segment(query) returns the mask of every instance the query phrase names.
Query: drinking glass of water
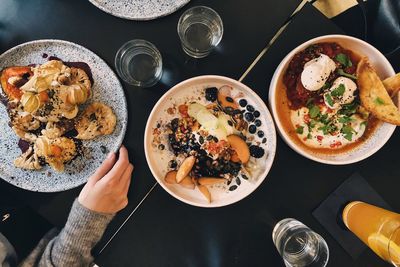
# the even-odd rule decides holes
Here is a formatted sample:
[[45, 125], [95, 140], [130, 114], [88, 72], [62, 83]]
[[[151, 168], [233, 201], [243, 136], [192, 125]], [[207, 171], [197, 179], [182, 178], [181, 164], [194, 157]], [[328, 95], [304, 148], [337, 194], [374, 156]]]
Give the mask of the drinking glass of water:
[[284, 262], [287, 267], [301, 267], [305, 266], [316, 267], [323, 267], [327, 265], [329, 257], [329, 250], [327, 244], [323, 238], [302, 223], [292, 218], [286, 218], [277, 223], [273, 230], [272, 237], [274, 243], [278, 251], [283, 258]]
[[185, 11], [181, 16], [178, 23], [177, 29], [181, 42], [183, 50], [190, 56], [196, 58], [201, 58], [209, 55], [213, 48], [217, 46], [221, 40], [223, 35], [223, 24], [221, 19], [217, 12], [208, 7], [202, 6], [196, 6]]
[[156, 84], [161, 79], [162, 73], [162, 58], [158, 49], [151, 43], [145, 40], [136, 39], [126, 42], [118, 51], [115, 58], [115, 66], [118, 74], [126, 83], [140, 87], [150, 87]]

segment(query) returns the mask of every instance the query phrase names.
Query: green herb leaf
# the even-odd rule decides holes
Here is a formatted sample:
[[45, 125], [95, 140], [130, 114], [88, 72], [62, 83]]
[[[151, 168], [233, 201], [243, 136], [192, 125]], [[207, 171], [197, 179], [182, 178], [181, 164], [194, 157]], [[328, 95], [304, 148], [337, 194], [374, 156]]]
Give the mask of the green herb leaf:
[[307, 139], [312, 139], [312, 135], [309, 133], [308, 132]]
[[331, 122], [328, 118], [328, 114], [321, 114], [319, 119], [321, 123], [322, 122], [324, 124], [329, 124]]
[[327, 89], [331, 87], [331, 84], [328, 82], [326, 82], [322, 88], [322, 90], [323, 90]]
[[297, 132], [295, 133], [302, 134], [303, 134], [304, 126], [301, 126], [297, 127], [295, 131]]
[[346, 125], [342, 127], [341, 132], [343, 134], [344, 138], [350, 141], [352, 141], [352, 137], [354, 132], [355, 134], [355, 130], [349, 125]]
[[352, 120], [351, 117], [347, 116], [342, 116], [344, 117], [339, 117], [338, 122], [345, 124], [346, 123], [350, 122]]
[[313, 106], [309, 109], [309, 114], [311, 118], [316, 118], [320, 113], [320, 111], [318, 106], [315, 105]]
[[324, 136], [325, 135], [330, 134], [336, 131], [337, 129], [337, 127], [333, 124], [329, 124], [322, 126], [317, 129], [323, 131]]
[[335, 58], [336, 58], [336, 60], [346, 67], [351, 67], [352, 65], [352, 63], [350, 59], [346, 54], [340, 53], [341, 54], [337, 54]]
[[306, 105], [310, 110], [313, 105], [314, 107], [314, 98], [311, 98], [307, 100]]
[[376, 97], [374, 101], [375, 104], [380, 105], [385, 105], [385, 103], [380, 97]]
[[345, 72], [341, 69], [338, 69], [337, 73], [342, 76], [355, 80], [357, 79], [357, 77], [353, 75], [349, 74]]
[[354, 115], [352, 114], [356, 113], [357, 109], [359, 105], [359, 102], [356, 100], [349, 104], [342, 105], [342, 107], [338, 112], [339, 114], [349, 116]]
[[344, 84], [339, 84], [339, 86], [332, 91], [331, 94], [334, 97], [342, 96], [344, 94], [345, 90], [345, 88]]
[[309, 126], [309, 130], [310, 129], [314, 128], [317, 123], [317, 121], [313, 119], [311, 119], [308, 125]]
[[334, 103], [332, 97], [330, 96], [332, 95], [328, 93], [324, 95], [327, 102], [329, 106], [333, 107]]

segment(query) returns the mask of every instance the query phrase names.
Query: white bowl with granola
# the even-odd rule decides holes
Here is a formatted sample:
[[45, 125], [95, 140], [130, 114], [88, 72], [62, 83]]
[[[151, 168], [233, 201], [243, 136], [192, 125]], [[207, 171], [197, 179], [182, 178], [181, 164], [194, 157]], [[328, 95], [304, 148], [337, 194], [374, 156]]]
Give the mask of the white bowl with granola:
[[163, 95], [154, 107], [148, 119], [145, 131], [145, 139], [144, 143], [147, 162], [153, 175], [161, 186], [174, 197], [184, 202], [195, 206], [206, 207], [218, 207], [227, 205], [237, 202], [250, 194], [259, 186], [266, 177], [272, 165], [275, 154], [276, 144], [276, 135], [272, 118], [265, 104], [260, 97], [247, 86], [235, 80], [226, 77], [207, 75], [189, 79], [178, 84]]

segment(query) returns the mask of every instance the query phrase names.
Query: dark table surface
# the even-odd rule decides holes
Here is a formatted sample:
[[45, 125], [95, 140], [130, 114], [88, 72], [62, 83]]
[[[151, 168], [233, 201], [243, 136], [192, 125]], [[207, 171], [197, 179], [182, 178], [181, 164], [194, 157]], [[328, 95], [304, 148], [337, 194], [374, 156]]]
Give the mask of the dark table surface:
[[[135, 208], [155, 183], [145, 161], [142, 140], [147, 117], [156, 101], [174, 84], [189, 77], [205, 74], [218, 74], [238, 79], [270, 40], [300, 2], [296, 0], [264, 1], [254, 0], [248, 6], [239, 0], [221, 1], [192, 0], [189, 4], [170, 16], [147, 22], [134, 22], [113, 17], [97, 9], [87, 1], [78, 0], [28, 1], [3, 0], [0, 4], [0, 52], [25, 41], [47, 38], [65, 39], [83, 45], [96, 53], [111, 65], [116, 51], [125, 41], [136, 38], [146, 39], [154, 43], [162, 53], [165, 65], [165, 74], [161, 83], [150, 89], [138, 89], [124, 84], [129, 106], [129, 124], [124, 143], [128, 148], [136, 168], [129, 194], [130, 203], [126, 209], [118, 214], [95, 251], [97, 264], [101, 266], [284, 266], [271, 240], [272, 226], [279, 220], [286, 217], [295, 217], [321, 234], [329, 244], [331, 256], [329, 266], [388, 266], [367, 249], [355, 262], [346, 253], [312, 216], [311, 212], [343, 181], [355, 171], [359, 171], [396, 211], [400, 209], [396, 186], [400, 171], [396, 166], [400, 161], [395, 156], [395, 148], [400, 145], [400, 139], [398, 131], [378, 153], [362, 162], [345, 166], [332, 166], [315, 163], [297, 154], [279, 138], [274, 164], [266, 180], [252, 195], [237, 203], [223, 208], [211, 209], [196, 208], [180, 202], [166, 193], [160, 186], [156, 186], [139, 208]], [[269, 81], [278, 63], [289, 51], [302, 42], [318, 35], [343, 32], [311, 6], [306, 5], [292, 21], [283, 33], [245, 78], [243, 82], [251, 87], [267, 102]], [[181, 13], [189, 7], [200, 4], [210, 6], [220, 14], [224, 22], [225, 31], [223, 40], [215, 53], [202, 60], [191, 60], [181, 50], [176, 30], [176, 24]], [[0, 206], [24, 205], [28, 204], [53, 224], [62, 226], [68, 214], [70, 205], [82, 187], [60, 193], [49, 194], [29, 192], [0, 181]], [[100, 250], [134, 209], [134, 213], [106, 248], [99, 254]]]

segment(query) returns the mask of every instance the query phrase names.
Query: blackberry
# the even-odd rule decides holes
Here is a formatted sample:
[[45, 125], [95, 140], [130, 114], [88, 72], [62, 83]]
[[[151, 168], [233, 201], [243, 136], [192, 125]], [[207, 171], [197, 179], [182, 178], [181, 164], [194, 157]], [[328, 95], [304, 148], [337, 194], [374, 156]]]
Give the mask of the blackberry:
[[260, 112], [257, 110], [253, 112], [254, 117], [256, 117], [256, 118], [260, 117]]
[[250, 125], [249, 128], [249, 132], [252, 134], [256, 133], [257, 129], [258, 128], [254, 125]]
[[247, 100], [246, 99], [242, 99], [239, 101], [239, 105], [242, 107], [246, 107], [247, 105]]
[[255, 158], [259, 158], [263, 157], [265, 152], [263, 148], [260, 147], [255, 145], [251, 145], [249, 148], [250, 152], [250, 155], [254, 157]]
[[258, 119], [256, 120], [254, 121], [256, 122], [254, 122], [257, 127], [260, 127], [262, 124], [260, 120]]
[[175, 160], [171, 160], [169, 163], [169, 167], [172, 169], [175, 169], [177, 166], [177, 162]]
[[251, 105], [247, 105], [246, 109], [248, 110], [246, 111], [253, 112], [255, 111], [255, 108]]
[[248, 112], [244, 114], [244, 117], [246, 121], [251, 122], [254, 120], [254, 115], [252, 113]]
[[205, 91], [205, 96], [206, 100], [211, 101], [209, 102], [213, 102], [217, 100], [218, 90], [216, 87], [209, 87], [211, 88], [206, 88]]
[[260, 131], [257, 132], [258, 137], [262, 138], [263, 136], [264, 138], [264, 132], [260, 130]]

